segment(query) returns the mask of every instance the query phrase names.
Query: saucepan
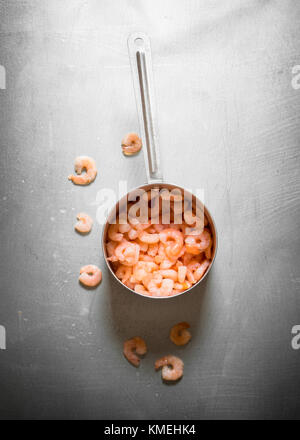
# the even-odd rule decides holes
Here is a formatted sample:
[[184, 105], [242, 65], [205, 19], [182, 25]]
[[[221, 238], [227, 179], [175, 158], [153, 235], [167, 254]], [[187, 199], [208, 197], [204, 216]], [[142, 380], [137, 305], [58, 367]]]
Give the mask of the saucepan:
[[[159, 299], [173, 298], [180, 295], [187, 293], [197, 286], [203, 281], [210, 271], [216, 256], [218, 240], [216, 226], [212, 216], [207, 208], [199, 198], [186, 189], [174, 184], [165, 182], [163, 176], [159, 154], [159, 147], [155, 120], [155, 106], [153, 80], [153, 76], [150, 41], [149, 37], [143, 33], [134, 33], [129, 36], [128, 41], [128, 48], [137, 108], [141, 136], [147, 177], [147, 183], [132, 190], [118, 201], [118, 202], [111, 211], [104, 226], [102, 236], [102, 247], [105, 260], [109, 270], [115, 279], [131, 292], [148, 298]], [[177, 191], [191, 202], [193, 210], [198, 209], [198, 213], [202, 213], [203, 220], [209, 229], [212, 237], [212, 245], [210, 251], [210, 263], [205, 273], [200, 280], [184, 291], [168, 296], [150, 296], [134, 290], [129, 286], [124, 284], [116, 275], [112, 263], [109, 259], [106, 243], [108, 242], [108, 232], [110, 225], [116, 222], [116, 219], [128, 204], [128, 201], [136, 200], [142, 189], [149, 194], [151, 191]]]

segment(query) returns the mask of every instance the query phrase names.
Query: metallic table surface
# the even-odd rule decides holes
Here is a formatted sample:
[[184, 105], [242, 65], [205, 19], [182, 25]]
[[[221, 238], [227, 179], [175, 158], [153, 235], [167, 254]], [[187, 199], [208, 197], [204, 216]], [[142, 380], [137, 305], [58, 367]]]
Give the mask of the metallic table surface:
[[[90, 0], [12, 1], [0, 0], [0, 64], [6, 69], [6, 89], [0, 90], [1, 201], [1, 291], [0, 322], [7, 330], [7, 350], [0, 350], [0, 418], [86, 418], [117, 419], [300, 418], [300, 352], [291, 348], [291, 327], [300, 323], [299, 272], [299, 190], [300, 89], [292, 88], [293, 66], [299, 64], [300, 4], [295, 0], [170, 1]], [[139, 131], [126, 40], [132, 31], [143, 31], [151, 35], [160, 145], [165, 179], [191, 189], [204, 188], [206, 202], [216, 220], [219, 234], [219, 250], [215, 264], [205, 283], [188, 295], [165, 301], [155, 301], [132, 295], [116, 283], [106, 270], [100, 248], [101, 225], [96, 221], [90, 236], [80, 237], [73, 229], [76, 213], [86, 211], [96, 219], [99, 206], [99, 191], [104, 188], [117, 189], [121, 178], [132, 188], [145, 182], [143, 155], [127, 159], [120, 154], [120, 141], [125, 132]], [[98, 162], [99, 176], [89, 187], [76, 187], [66, 179], [78, 154], [91, 155]], [[184, 378], [174, 386], [164, 385], [153, 367], [155, 359], [167, 353], [178, 355], [185, 361]], [[124, 339], [136, 335], [145, 337], [149, 350], [139, 369], [132, 368], [123, 358], [122, 346]], [[89, 263], [98, 264], [103, 270], [103, 283], [95, 290], [86, 290], [77, 283], [80, 266]], [[168, 339], [170, 325], [183, 320], [190, 322], [193, 338], [186, 348], [176, 348]]]

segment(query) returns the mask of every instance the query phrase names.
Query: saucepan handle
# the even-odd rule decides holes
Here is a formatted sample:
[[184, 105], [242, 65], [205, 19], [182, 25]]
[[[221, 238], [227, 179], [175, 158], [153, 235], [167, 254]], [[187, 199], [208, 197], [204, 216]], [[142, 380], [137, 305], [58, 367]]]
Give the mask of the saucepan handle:
[[148, 36], [142, 33], [134, 33], [129, 36], [128, 41], [128, 48], [134, 86], [137, 109], [141, 134], [143, 145], [145, 163], [148, 183], [162, 182], [163, 180], [159, 154], [159, 147], [156, 128], [155, 113], [155, 106], [151, 52], [150, 40]]

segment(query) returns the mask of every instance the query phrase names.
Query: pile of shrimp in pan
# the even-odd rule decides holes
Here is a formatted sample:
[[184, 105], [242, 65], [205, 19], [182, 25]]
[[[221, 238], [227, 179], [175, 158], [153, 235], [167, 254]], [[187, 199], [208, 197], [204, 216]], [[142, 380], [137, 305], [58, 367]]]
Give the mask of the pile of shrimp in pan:
[[[150, 213], [145, 224], [130, 214], [130, 202], [128, 206], [128, 213], [126, 219], [122, 214], [122, 222], [119, 216], [116, 220], [115, 224], [111, 224], [108, 229], [106, 247], [108, 259], [115, 274], [127, 287], [142, 295], [160, 297], [176, 295], [190, 288], [202, 278], [210, 265], [214, 243], [209, 225], [206, 216], [202, 214], [202, 219], [196, 217], [195, 206], [191, 208], [187, 207], [181, 194], [177, 197], [168, 191], [156, 191], [150, 190], [144, 196], [148, 202], [148, 206], [154, 207], [157, 202], [158, 210], [158, 215], [155, 219]], [[165, 220], [162, 200], [165, 200], [169, 198], [170, 214], [167, 225]], [[182, 203], [183, 209], [176, 209], [176, 203]]]

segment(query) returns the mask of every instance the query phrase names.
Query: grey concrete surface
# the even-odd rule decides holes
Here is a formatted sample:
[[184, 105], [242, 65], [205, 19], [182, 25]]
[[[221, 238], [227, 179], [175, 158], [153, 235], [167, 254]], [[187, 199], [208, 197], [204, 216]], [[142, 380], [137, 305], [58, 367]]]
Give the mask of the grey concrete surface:
[[[291, 327], [300, 323], [299, 272], [299, 191], [300, 88], [292, 87], [292, 66], [299, 65], [300, 5], [297, 0], [242, 1], [142, 0], [50, 0], [0, 0], [0, 64], [6, 70], [6, 89], [0, 89], [1, 192], [0, 197], [1, 273], [0, 322], [7, 330], [7, 350], [0, 350], [0, 417], [27, 419], [118, 419], [300, 418], [300, 351], [291, 348]], [[188, 188], [205, 188], [205, 200], [216, 220], [220, 242], [216, 262], [206, 282], [190, 294], [169, 301], [157, 302], [132, 295], [112, 280], [105, 267], [100, 248], [101, 225], [96, 223], [90, 236], [82, 237], [73, 231], [76, 212], [86, 211], [96, 218], [98, 191], [102, 188], [116, 189], [120, 179], [127, 180], [130, 188], [144, 183], [146, 178], [142, 154], [128, 159], [120, 155], [120, 141], [125, 132], [138, 130], [135, 102], [126, 44], [127, 36], [134, 31], [148, 32], [152, 42], [159, 136], [165, 179]], [[169, 352], [181, 356], [185, 363], [185, 377], [175, 386], [165, 386], [152, 366], [156, 358]], [[67, 180], [77, 154], [91, 155], [98, 162], [99, 176], [89, 187], [75, 187]], [[148, 341], [149, 352], [137, 371], [122, 358], [123, 339], [139, 334]], [[88, 291], [79, 286], [77, 279], [79, 268], [86, 263], [98, 264], [103, 270], [103, 283], [96, 290]], [[193, 338], [186, 348], [176, 348], [168, 339], [169, 326], [180, 320], [190, 321]]]

